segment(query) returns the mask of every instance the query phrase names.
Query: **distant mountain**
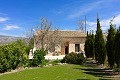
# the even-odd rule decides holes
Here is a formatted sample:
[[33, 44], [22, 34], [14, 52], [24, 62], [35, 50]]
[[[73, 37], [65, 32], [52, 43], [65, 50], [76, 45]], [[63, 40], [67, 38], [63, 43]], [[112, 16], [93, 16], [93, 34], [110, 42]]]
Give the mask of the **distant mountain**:
[[7, 44], [11, 42], [15, 41], [19, 39], [25, 39], [22, 37], [16, 37], [8, 36], [0, 35], [0, 45], [5, 44]]

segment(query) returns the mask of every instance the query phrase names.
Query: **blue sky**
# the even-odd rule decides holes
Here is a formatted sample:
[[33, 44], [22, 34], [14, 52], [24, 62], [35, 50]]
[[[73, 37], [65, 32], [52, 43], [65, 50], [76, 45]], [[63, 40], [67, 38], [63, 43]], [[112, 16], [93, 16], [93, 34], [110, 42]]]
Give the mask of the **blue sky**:
[[101, 21], [101, 25], [103, 30], [107, 30], [109, 27], [109, 22], [115, 15], [114, 22], [112, 22], [118, 26], [120, 25], [120, 0], [0, 0], [0, 35], [19, 36], [24, 36], [26, 31], [27, 31], [40, 25], [40, 18], [43, 17], [47, 18], [53, 25], [53, 27], [57, 27], [62, 30], [76, 30], [77, 28], [77, 24], [78, 20], [83, 20], [85, 15], [87, 18], [87, 30], [94, 30], [95, 32], [96, 26], [96, 16], [98, 12], [100, 20]]

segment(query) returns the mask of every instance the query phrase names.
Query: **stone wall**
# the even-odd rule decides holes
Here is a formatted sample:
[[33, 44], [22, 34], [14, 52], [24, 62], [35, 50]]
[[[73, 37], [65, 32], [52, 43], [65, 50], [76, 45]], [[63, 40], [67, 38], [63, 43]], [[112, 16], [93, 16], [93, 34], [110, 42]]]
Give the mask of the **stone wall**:
[[69, 44], [69, 53], [74, 52], [75, 52], [75, 44]]

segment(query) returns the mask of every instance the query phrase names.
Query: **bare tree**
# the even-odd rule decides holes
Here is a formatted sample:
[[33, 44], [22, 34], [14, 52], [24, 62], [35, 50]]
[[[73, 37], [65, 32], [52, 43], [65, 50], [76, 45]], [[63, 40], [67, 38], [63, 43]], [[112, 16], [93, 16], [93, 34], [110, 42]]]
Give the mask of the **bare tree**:
[[34, 42], [35, 45], [34, 46], [38, 49], [44, 48], [46, 51], [50, 50], [52, 47], [54, 50], [55, 46], [58, 46], [60, 42], [60, 36], [58, 35], [59, 31], [57, 30], [52, 30], [52, 25], [47, 19], [43, 18], [41, 18], [41, 25], [39, 26], [38, 27], [35, 32], [34, 36], [34, 40], [35, 44]]
[[27, 44], [30, 49], [32, 49], [34, 44], [34, 29], [33, 28], [29, 30], [25, 30], [27, 31], [24, 33], [26, 38], [24, 39], [26, 40], [24, 40], [26, 44]]
[[86, 33], [86, 15], [85, 18], [81, 20], [78, 20], [77, 25], [78, 25], [77, 30], [79, 30]]
[[85, 32], [85, 21], [84, 20], [79, 20], [77, 23], [78, 27], [77, 31], [78, 30]]

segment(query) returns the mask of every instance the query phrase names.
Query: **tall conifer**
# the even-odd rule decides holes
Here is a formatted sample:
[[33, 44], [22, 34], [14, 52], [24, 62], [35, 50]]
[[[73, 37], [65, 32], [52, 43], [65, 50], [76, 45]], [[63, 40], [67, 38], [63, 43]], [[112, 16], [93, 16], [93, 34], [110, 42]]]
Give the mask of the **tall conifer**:
[[117, 65], [118, 68], [120, 68], [120, 26], [116, 33], [115, 38], [115, 61]]
[[93, 34], [90, 33], [89, 35], [87, 31], [87, 36], [85, 44], [85, 53], [87, 58], [94, 58], [94, 34], [92, 33]]
[[104, 64], [105, 59], [106, 57], [106, 53], [105, 42], [103, 36], [102, 30], [101, 30], [99, 18], [97, 16], [97, 29], [95, 37], [95, 58], [97, 62], [98, 60], [98, 63], [103, 64]]
[[114, 44], [115, 34], [115, 30], [111, 22], [110, 26], [110, 30], [109, 28], [108, 33], [106, 46], [108, 61], [108, 65], [109, 64], [111, 68], [113, 68], [115, 61], [115, 56], [114, 58], [115, 54], [115, 48]]

